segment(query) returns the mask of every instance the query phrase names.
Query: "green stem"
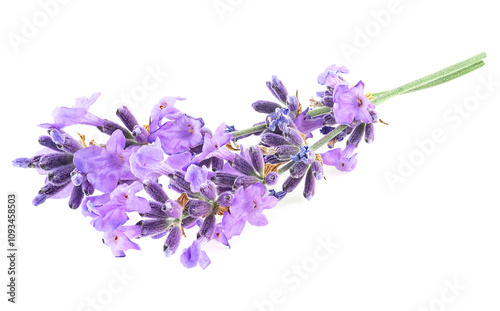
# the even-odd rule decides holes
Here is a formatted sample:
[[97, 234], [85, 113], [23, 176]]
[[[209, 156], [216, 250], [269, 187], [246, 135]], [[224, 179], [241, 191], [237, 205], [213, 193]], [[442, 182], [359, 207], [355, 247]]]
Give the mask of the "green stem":
[[348, 126], [346, 125], [339, 125], [332, 131], [317, 141], [317, 142], [310, 146], [311, 151], [315, 151], [327, 143], [341, 132]]
[[331, 108], [327, 107], [322, 107], [311, 110], [306, 114], [312, 117], [313, 117], [329, 113], [331, 112]]
[[403, 93], [401, 94], [405, 94], [432, 87], [448, 82], [473, 71], [485, 65], [486, 64], [482, 61], [479, 62], [452, 73], [437, 79], [424, 84], [414, 88], [410, 90]]
[[234, 136], [232, 137], [235, 138], [247, 135], [252, 134], [265, 130], [267, 127], [268, 126], [264, 123], [265, 124], [260, 124], [247, 129], [242, 130], [233, 132], [230, 133]]
[[381, 95], [373, 100], [372, 103], [379, 104], [393, 97], [404, 93], [409, 91], [414, 88], [424, 85], [434, 80], [436, 80], [446, 76], [450, 74], [468, 67], [475, 64], [479, 62], [487, 56], [484, 52], [458, 63], [440, 70], [436, 72], [411, 82], [389, 91]]
[[277, 173], [280, 174], [287, 172], [294, 162], [295, 161], [289, 161], [289, 162], [282, 166], [278, 169]]
[[[400, 94], [405, 94], [416, 91], [424, 89], [442, 84], [457, 78], [473, 71], [485, 65], [484, 60], [476, 63], [462, 69], [449, 74], [439, 78], [423, 84]], [[390, 91], [383, 91], [385, 92], [372, 93], [372, 96], [376, 98]]]

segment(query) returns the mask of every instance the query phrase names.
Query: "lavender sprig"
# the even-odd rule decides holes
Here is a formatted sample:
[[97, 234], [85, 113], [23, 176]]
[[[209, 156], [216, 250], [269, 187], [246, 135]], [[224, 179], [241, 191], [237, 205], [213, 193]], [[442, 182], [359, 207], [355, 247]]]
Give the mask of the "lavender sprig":
[[[391, 98], [448, 82], [483, 66], [486, 53], [481, 54], [389, 91], [366, 94], [364, 82], [360, 81], [351, 86], [343, 76], [350, 71], [344, 66], [330, 65], [316, 79], [324, 89], [318, 92], [310, 107], [303, 107], [296, 93], [290, 94], [282, 81], [275, 76], [265, 83], [274, 98], [255, 101], [252, 105], [255, 111], [264, 114], [261, 120], [248, 129], [238, 130], [223, 123], [213, 132], [207, 128], [203, 119], [187, 115], [176, 107], [176, 102], [186, 100], [181, 97], [164, 97], [153, 107], [148, 123], [142, 125], [127, 107], [120, 107], [116, 113], [123, 126], [113, 121], [96, 116], [88, 111], [101, 94], [96, 93], [89, 97], [78, 98], [74, 106], [56, 108], [53, 114], [55, 122], [39, 125], [48, 132], [38, 140], [43, 149], [30, 158], [19, 158], [13, 161], [14, 167], [33, 168], [47, 177], [33, 203], [36, 207], [50, 198], [69, 198], [68, 206], [72, 209], [80, 209], [92, 226], [103, 234], [103, 241], [117, 258], [125, 256], [125, 252], [132, 249], [141, 250], [135, 239], [150, 237], [163, 240], [163, 252], [167, 258], [177, 253], [187, 230], [196, 230], [196, 237], [180, 254], [181, 263], [188, 268], [199, 266], [204, 270], [211, 262], [204, 248], [214, 241], [230, 248], [229, 240], [242, 233], [246, 225], [263, 226], [269, 222], [263, 212], [273, 207], [303, 183], [303, 196], [309, 200], [314, 196], [316, 182], [324, 178], [324, 165], [331, 165], [344, 172], [351, 172], [358, 165], [356, 149], [363, 140], [367, 143], [373, 143], [375, 125], [380, 121], [375, 106]], [[110, 137], [106, 142], [86, 142], [83, 134], [76, 140], [65, 129], [73, 125], [93, 126]], [[259, 140], [255, 145], [247, 145], [244, 139], [249, 136], [258, 136]], [[284, 174], [280, 189], [273, 189]], [[131, 225], [131, 217], [141, 218]], [[317, 152], [325, 146], [329, 149], [323, 152]], [[148, 197], [140, 195], [144, 191]]]

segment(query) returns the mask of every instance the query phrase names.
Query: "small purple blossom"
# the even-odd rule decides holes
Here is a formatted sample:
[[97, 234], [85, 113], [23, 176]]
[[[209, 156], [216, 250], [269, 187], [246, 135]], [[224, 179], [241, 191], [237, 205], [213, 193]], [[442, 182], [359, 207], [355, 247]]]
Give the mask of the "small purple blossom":
[[335, 101], [333, 110], [336, 121], [340, 124], [349, 124], [355, 120], [359, 120], [364, 123], [372, 123], [372, 117], [368, 109], [375, 109], [375, 105], [371, 103], [364, 93], [364, 83], [360, 80], [354, 87], [350, 88], [346, 85], [340, 85], [335, 90]]
[[59, 107], [55, 109], [52, 114], [54, 119], [54, 124], [41, 124], [40, 126], [44, 128], [57, 128], [61, 129], [68, 126], [77, 124], [81, 124], [97, 126], [102, 125], [103, 121], [102, 119], [88, 112], [91, 105], [97, 100], [101, 93], [97, 92], [97, 93], [92, 94], [90, 98], [84, 97], [77, 98], [74, 106], [70, 108], [66, 107]]
[[204, 270], [211, 262], [206, 252], [201, 249], [201, 244], [198, 240], [194, 240], [190, 247], [184, 250], [180, 257], [181, 262], [185, 268], [193, 268], [199, 265]]
[[205, 124], [201, 118], [196, 119], [186, 115], [183, 115], [174, 121], [170, 121], [165, 123], [149, 136], [148, 140], [151, 144], [158, 138], [160, 139], [163, 150], [166, 154], [173, 154], [185, 152], [196, 146], [200, 145], [203, 141], [203, 135], [201, 130]]
[[194, 193], [199, 192], [200, 190], [201, 185], [207, 182], [208, 171], [206, 167], [204, 166], [200, 167], [194, 164], [192, 164], [187, 168], [185, 176], [185, 181], [189, 182], [190, 184], [191, 191]]
[[80, 172], [87, 174], [87, 178], [92, 185], [98, 190], [104, 192], [111, 192], [117, 185], [120, 180], [135, 180], [136, 178], [130, 169], [129, 158], [139, 147], [132, 147], [125, 149], [126, 140], [123, 134], [120, 130], [116, 130], [111, 136], [107, 142], [106, 147], [102, 147], [95, 145], [82, 149], [75, 153], [74, 164]]
[[141, 197], [136, 196], [136, 193], [143, 190], [143, 186], [140, 182], [135, 182], [130, 185], [124, 184], [119, 185], [110, 195], [110, 200], [101, 206], [95, 208], [91, 211], [99, 215], [92, 220], [93, 226], [99, 231], [110, 232], [122, 225], [129, 219], [127, 213], [132, 212], [146, 213], [150, 211], [151, 208], [147, 200]]
[[247, 222], [255, 226], [263, 226], [268, 224], [267, 218], [263, 214], [263, 210], [273, 208], [279, 200], [273, 196], [268, 196], [265, 188], [261, 183], [257, 183], [246, 188], [239, 188], [235, 194], [233, 203], [230, 209], [230, 213], [226, 212], [224, 215], [222, 222], [222, 226], [227, 238], [230, 239], [234, 236], [240, 235]]
[[345, 172], [350, 172], [355, 168], [357, 163], [356, 154], [353, 155], [354, 145], [348, 145], [343, 151], [339, 148], [333, 149], [321, 154], [322, 160], [325, 165], [330, 165], [335, 166], [339, 170]]
[[323, 85], [334, 88], [336, 86], [342, 83], [345, 83], [341, 77], [337, 74], [342, 73], [346, 74], [350, 72], [349, 71], [346, 66], [338, 66], [334, 64], [329, 66], [328, 66], [323, 73], [322, 73], [318, 76], [317, 80], [320, 85]]
[[131, 225], [133, 226], [122, 226], [118, 228], [111, 232], [104, 232], [103, 243], [108, 246], [109, 246], [113, 254], [117, 257], [125, 257], [125, 251], [131, 249], [140, 250], [140, 246], [130, 240], [139, 236], [141, 232], [140, 226]]

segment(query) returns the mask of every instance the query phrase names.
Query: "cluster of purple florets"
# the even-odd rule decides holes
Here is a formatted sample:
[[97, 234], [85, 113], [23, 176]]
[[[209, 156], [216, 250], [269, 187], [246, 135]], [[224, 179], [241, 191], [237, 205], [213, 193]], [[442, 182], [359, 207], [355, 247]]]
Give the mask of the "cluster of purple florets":
[[[318, 93], [319, 100], [311, 100], [311, 106], [304, 110], [296, 95], [289, 94], [282, 82], [275, 76], [266, 84], [277, 101], [260, 100], [251, 104], [255, 110], [266, 115], [264, 121], [245, 131], [236, 131], [234, 127], [222, 124], [213, 132], [206, 127], [203, 119], [190, 116], [180, 111], [175, 103], [186, 99], [179, 97], [164, 97], [153, 107], [148, 125], [141, 125], [127, 107], [120, 107], [116, 113], [122, 124], [95, 116], [88, 110], [101, 94], [95, 93], [89, 98], [78, 98], [74, 106], [56, 108], [53, 113], [54, 123], [40, 125], [49, 134], [39, 137], [39, 143], [45, 148], [30, 158], [20, 158], [13, 161], [15, 167], [33, 168], [46, 177], [44, 185], [32, 202], [36, 207], [50, 198], [69, 198], [69, 206], [73, 209], [80, 208], [85, 217], [91, 217], [91, 225], [103, 234], [103, 241], [117, 257], [125, 257], [125, 251], [140, 248], [134, 239], [146, 237], [164, 240], [163, 252], [167, 257], [175, 254], [187, 229], [197, 230], [196, 238], [180, 255], [181, 263], [188, 268], [199, 266], [204, 269], [211, 263], [203, 247], [213, 239], [228, 247], [230, 238], [240, 235], [247, 223], [256, 226], [265, 226], [268, 222], [262, 211], [273, 207], [304, 180], [303, 194], [308, 200], [314, 196], [316, 181], [323, 179], [323, 165], [331, 165], [347, 173], [355, 168], [357, 160], [354, 151], [363, 138], [370, 144], [373, 140], [373, 125], [378, 119], [373, 105], [364, 93], [364, 85], [361, 81], [352, 87], [339, 74], [348, 72], [347, 68], [331, 65], [318, 77], [318, 83], [325, 86], [326, 90]], [[110, 137], [106, 143], [86, 142], [83, 135], [77, 141], [64, 130], [71, 125], [86, 125], [95, 127]], [[335, 134], [324, 143], [331, 149], [323, 153], [316, 153], [317, 146], [308, 144], [315, 134], [322, 138], [330, 134], [338, 128]], [[256, 135], [261, 138], [256, 145], [246, 146], [240, 141], [248, 135]], [[128, 222], [132, 212], [142, 218], [134, 224]], [[287, 175], [280, 189], [275, 189], [281, 174]], [[347, 140], [345, 149], [335, 148], [336, 142]], [[323, 113], [311, 113], [320, 109]]]

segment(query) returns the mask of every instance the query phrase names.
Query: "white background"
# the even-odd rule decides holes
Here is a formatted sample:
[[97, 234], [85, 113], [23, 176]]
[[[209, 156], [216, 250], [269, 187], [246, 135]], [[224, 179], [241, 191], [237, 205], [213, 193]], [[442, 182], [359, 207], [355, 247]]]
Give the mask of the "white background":
[[[19, 244], [18, 305], [6, 304], [6, 256], [1, 255], [2, 310], [93, 310], [181, 310], [258, 310], [257, 303], [265, 310], [428, 310], [492, 310], [500, 308], [500, 236], [498, 195], [499, 151], [498, 143], [499, 84], [489, 92], [481, 84], [481, 79], [499, 81], [498, 11], [493, 1], [399, 1], [382, 26], [374, 16], [392, 6], [388, 0], [364, 1], [308, 1], [220, 0], [233, 9], [220, 15], [214, 7], [214, 0], [166, 1], [72, 1], [59, 5], [56, 13], [45, 21], [39, 1], [1, 1], [0, 14], [2, 150], [1, 154], [3, 206], [9, 191], [18, 192]], [[35, 125], [51, 121], [51, 111], [58, 106], [72, 106], [75, 98], [101, 91], [103, 95], [92, 108], [93, 113], [113, 119], [115, 109], [123, 96], [133, 96], [135, 114], [146, 124], [151, 105], [164, 95], [188, 97], [179, 107], [203, 119], [213, 129], [224, 121], [241, 129], [262, 119], [249, 105], [257, 99], [272, 99], [264, 83], [275, 73], [305, 104], [319, 87], [315, 77], [330, 63], [347, 65], [352, 72], [347, 77], [353, 84], [362, 78], [368, 91], [376, 92], [392, 88], [484, 51], [488, 53], [485, 67], [446, 85], [393, 99], [377, 108], [381, 118], [391, 125], [377, 125], [375, 144], [360, 146], [357, 169], [346, 175], [328, 167], [325, 181], [319, 182], [315, 198], [309, 203], [302, 198], [300, 190], [266, 213], [270, 225], [261, 228], [247, 226], [242, 236], [232, 239], [230, 251], [214, 243], [206, 249], [213, 262], [206, 270], [182, 268], [177, 255], [166, 260], [162, 253], [163, 241], [141, 240], [142, 251], [129, 251], [126, 258], [115, 258], [80, 212], [68, 209], [66, 200], [53, 200], [35, 208], [31, 203], [44, 179], [33, 171], [14, 169], [9, 162], [16, 157], [29, 156], [38, 150], [37, 137], [45, 133]], [[314, 258], [319, 239], [336, 241], [340, 246], [319, 263]], [[415, 141], [431, 140], [433, 131], [441, 129], [445, 136], [424, 158]], [[22, 36], [22, 28], [36, 16], [39, 25], [18, 47], [10, 42], [13, 35]], [[141, 94], [140, 90], [151, 69], [163, 72], [155, 86]], [[413, 156], [413, 171], [400, 176], [399, 167]], [[391, 188], [386, 178], [389, 171], [405, 180]], [[1, 245], [5, 249], [5, 207], [1, 213]], [[359, 50], [348, 56], [340, 47], [349, 44]], [[447, 282], [459, 282], [459, 291], [448, 291]], [[86, 135], [97, 140], [105, 138], [89, 129]], [[355, 39], [368, 31], [368, 37], [361, 46]], [[299, 282], [294, 268], [306, 269]], [[132, 280], [121, 281], [115, 275], [124, 273]], [[97, 309], [87, 302], [97, 300]], [[477, 99], [478, 105], [464, 107]]]

